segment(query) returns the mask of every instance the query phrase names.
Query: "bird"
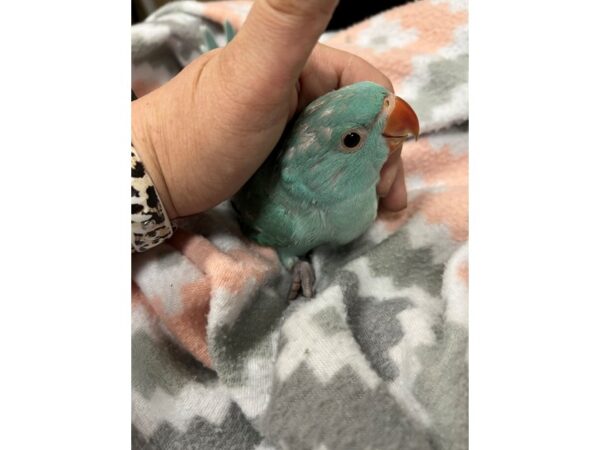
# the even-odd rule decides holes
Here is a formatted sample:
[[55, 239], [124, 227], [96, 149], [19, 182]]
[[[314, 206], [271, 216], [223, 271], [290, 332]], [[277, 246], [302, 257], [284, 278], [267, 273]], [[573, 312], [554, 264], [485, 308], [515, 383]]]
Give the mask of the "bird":
[[312, 266], [304, 259], [310, 251], [321, 245], [340, 246], [348, 243], [362, 235], [376, 219], [378, 204], [377, 186], [382, 168], [391, 153], [401, 150], [403, 142], [410, 136], [419, 137], [419, 121], [417, 115], [407, 102], [376, 83], [363, 81], [330, 92], [314, 100], [288, 125], [275, 148], [257, 171], [234, 196], [231, 201], [245, 235], [258, 244], [275, 248], [283, 266], [292, 272], [292, 281], [288, 295], [289, 300], [296, 298], [301, 290], [304, 297], [310, 298], [314, 296], [315, 275]]

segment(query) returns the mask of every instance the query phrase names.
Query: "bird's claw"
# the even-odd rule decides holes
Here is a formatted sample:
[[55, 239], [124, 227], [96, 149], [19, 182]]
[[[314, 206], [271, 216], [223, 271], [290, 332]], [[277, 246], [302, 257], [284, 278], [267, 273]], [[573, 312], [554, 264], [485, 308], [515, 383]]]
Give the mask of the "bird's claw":
[[310, 298], [314, 297], [315, 292], [314, 288], [315, 280], [315, 274], [312, 265], [306, 261], [297, 261], [292, 268], [292, 280], [288, 295], [288, 300], [293, 300], [297, 298], [301, 289], [303, 297]]

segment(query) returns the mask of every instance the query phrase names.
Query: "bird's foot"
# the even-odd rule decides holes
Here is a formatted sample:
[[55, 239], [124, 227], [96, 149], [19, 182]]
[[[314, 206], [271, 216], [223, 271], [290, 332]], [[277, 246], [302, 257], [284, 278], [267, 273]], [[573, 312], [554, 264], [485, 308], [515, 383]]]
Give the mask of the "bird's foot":
[[293, 266], [291, 271], [292, 273], [292, 280], [288, 295], [288, 300], [293, 300], [297, 298], [301, 289], [303, 297], [310, 298], [314, 297], [315, 291], [314, 287], [315, 281], [315, 274], [312, 265], [306, 261], [297, 261]]

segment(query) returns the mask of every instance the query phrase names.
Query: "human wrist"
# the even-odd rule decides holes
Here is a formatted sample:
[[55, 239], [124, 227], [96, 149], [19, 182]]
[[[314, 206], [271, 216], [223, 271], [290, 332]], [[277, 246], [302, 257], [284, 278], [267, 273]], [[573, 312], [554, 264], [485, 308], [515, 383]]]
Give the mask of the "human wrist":
[[180, 216], [177, 211], [170, 193], [160, 161], [161, 159], [157, 148], [154, 144], [149, 124], [151, 122], [150, 117], [153, 112], [151, 108], [140, 99], [132, 102], [131, 123], [131, 142], [143, 163], [145, 168], [151, 179], [157, 194], [169, 218], [173, 220]]

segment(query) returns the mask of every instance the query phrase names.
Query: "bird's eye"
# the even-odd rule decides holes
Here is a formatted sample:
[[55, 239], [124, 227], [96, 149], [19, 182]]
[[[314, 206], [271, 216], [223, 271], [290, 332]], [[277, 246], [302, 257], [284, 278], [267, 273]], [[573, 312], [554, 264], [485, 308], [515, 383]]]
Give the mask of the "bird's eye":
[[341, 136], [340, 149], [343, 153], [353, 153], [358, 151], [363, 146], [366, 141], [366, 131], [361, 128], [354, 128], [346, 130], [344, 134]]
[[344, 146], [351, 149], [356, 147], [360, 144], [361, 140], [361, 136], [357, 133], [355, 132], [352, 132], [348, 133], [344, 136], [343, 141]]

